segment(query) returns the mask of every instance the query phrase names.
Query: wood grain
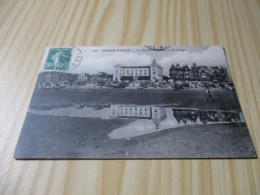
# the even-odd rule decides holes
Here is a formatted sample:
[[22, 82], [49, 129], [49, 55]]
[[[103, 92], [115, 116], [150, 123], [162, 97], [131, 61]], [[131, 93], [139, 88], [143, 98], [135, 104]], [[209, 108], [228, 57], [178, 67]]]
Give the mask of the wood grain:
[[0, 153], [1, 157], [0, 166], [0, 194], [168, 194], [256, 194], [260, 194], [260, 159], [250, 160], [132, 160], [124, 161], [120, 160], [50, 161], [17, 161], [12, 158], [13, 154], [32, 93], [43, 53], [46, 46], [97, 45], [170, 45], [208, 45], [215, 44], [224, 46], [242, 108], [244, 112], [257, 153], [260, 153], [260, 74], [259, 61], [260, 41], [259, 37], [260, 29], [260, 2], [256, 0], [167, 0], [158, 1], [136, 0], [71, 1], [47, 0], [28, 1], [0, 0], [0, 107]]

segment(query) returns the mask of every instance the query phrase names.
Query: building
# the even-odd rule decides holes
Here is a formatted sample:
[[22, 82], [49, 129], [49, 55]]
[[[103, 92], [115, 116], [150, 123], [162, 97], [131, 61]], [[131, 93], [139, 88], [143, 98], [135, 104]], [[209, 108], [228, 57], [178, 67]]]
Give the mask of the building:
[[71, 85], [78, 79], [78, 74], [65, 73], [56, 71], [45, 71], [40, 73], [39, 72], [38, 78], [36, 82], [36, 86], [41, 87], [45, 87], [58, 85], [63, 82], [65, 82]]
[[230, 79], [228, 77], [227, 69], [225, 67], [221, 66], [215, 66], [213, 67], [212, 68], [212, 72], [213, 70], [212, 75], [212, 79], [215, 80], [222, 81]]
[[157, 107], [151, 107], [152, 117], [152, 121], [156, 128], [157, 129], [159, 129], [159, 126], [161, 122], [165, 119], [166, 119], [166, 110], [165, 108]]
[[111, 81], [112, 79], [112, 75], [108, 74], [104, 72], [99, 72], [99, 73], [92, 75], [91, 75], [89, 80], [91, 80], [89, 81], [93, 83], [98, 82], [102, 82]]
[[197, 66], [194, 62], [193, 65], [190, 67], [187, 65], [180, 66], [179, 64], [174, 65], [174, 63], [171, 67], [169, 71], [170, 71], [170, 78], [175, 80], [176, 81], [187, 81], [185, 80], [192, 81], [211, 81], [216, 80], [220, 82], [226, 81], [228, 78], [228, 74], [226, 68], [222, 66]]
[[119, 81], [117, 82], [127, 81], [132, 82], [130, 81], [143, 80], [158, 81], [162, 81], [163, 79], [163, 68], [159, 65], [157, 63], [154, 59], [152, 63], [150, 66], [126, 66], [116, 65], [114, 66], [113, 75], [113, 81]]
[[179, 109], [175, 108], [177, 109], [171, 109], [173, 110], [173, 114], [178, 123], [184, 122], [182, 123], [187, 124], [188, 121], [191, 121], [193, 123], [197, 123], [197, 120], [199, 115], [199, 111], [196, 109]]
[[89, 80], [90, 76], [88, 73], [81, 73], [83, 74], [79, 74], [77, 79], [75, 83], [77, 85], [81, 86], [85, 86]]
[[173, 114], [178, 123], [182, 123], [187, 124], [188, 122], [191, 123], [195, 123], [200, 122], [198, 123], [206, 124], [209, 122], [233, 122], [237, 121], [237, 122], [241, 121], [240, 117], [239, 112], [231, 111], [209, 110], [187, 109], [177, 108], [176, 108], [175, 109], [171, 109], [173, 110]]
[[108, 85], [112, 79], [113, 76], [104, 72], [99, 72], [99, 73], [91, 75], [89, 79], [89, 82], [92, 84], [94, 84], [100, 87], [104, 86], [108, 86]]
[[190, 80], [191, 78], [191, 69], [187, 66], [189, 65], [181, 66], [178, 64], [176, 66], [172, 65], [170, 69], [170, 78], [176, 80]]
[[194, 80], [198, 80], [196, 81], [200, 80], [200, 71], [199, 73], [200, 67], [198, 67], [194, 62], [191, 68], [191, 79]]
[[157, 63], [154, 59], [152, 63], [150, 66], [150, 75], [151, 81], [159, 81], [159, 82], [163, 80], [163, 68], [159, 65]]
[[128, 105], [111, 105], [110, 110], [110, 118], [130, 118], [147, 119], [152, 120], [153, 124], [155, 125], [156, 129], [159, 129], [159, 126], [162, 120], [163, 121], [166, 117], [166, 112], [165, 108], [157, 107], [144, 106]]
[[90, 75], [86, 73], [83, 73], [79, 75], [78, 78], [79, 83], [80, 82], [84, 82], [88, 81]]
[[126, 105], [111, 105], [110, 110], [110, 117], [113, 118], [137, 118], [146, 119], [150, 119], [152, 118], [152, 114], [151, 111], [150, 106], [144, 106]]
[[39, 73], [37, 81], [37, 83], [53, 83], [55, 84], [59, 82], [60, 81], [61, 73], [59, 72], [41, 72], [43, 73]]

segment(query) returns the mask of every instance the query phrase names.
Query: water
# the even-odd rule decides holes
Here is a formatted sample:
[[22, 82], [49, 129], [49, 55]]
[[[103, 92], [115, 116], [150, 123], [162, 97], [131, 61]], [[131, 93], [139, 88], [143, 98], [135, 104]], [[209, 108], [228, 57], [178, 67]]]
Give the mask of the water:
[[169, 129], [174, 129], [178, 127], [190, 125], [219, 124], [245, 122], [242, 113], [237, 111], [211, 110], [188, 108], [178, 108], [174, 106], [152, 105], [144, 105], [122, 104], [100, 105], [73, 104], [67, 105], [53, 106], [55, 105], [31, 106], [29, 109], [29, 113], [36, 115], [55, 116], [62, 120], [68, 120], [72, 117], [85, 118], [91, 119], [92, 118], [104, 120], [108, 121], [112, 125], [116, 120], [120, 119], [124, 125], [115, 128], [106, 135], [111, 139], [128, 139], [132, 137], [139, 136], [152, 133]]

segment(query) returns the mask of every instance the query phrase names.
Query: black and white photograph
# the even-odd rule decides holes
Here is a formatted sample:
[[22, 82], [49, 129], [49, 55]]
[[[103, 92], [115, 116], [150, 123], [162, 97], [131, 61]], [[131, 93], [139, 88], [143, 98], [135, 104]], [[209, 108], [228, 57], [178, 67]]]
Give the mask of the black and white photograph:
[[19, 159], [168, 159], [233, 158], [256, 158], [256, 154], [236, 92], [223, 47], [214, 46], [108, 46], [50, 47], [46, 49], [38, 75], [32, 97], [15, 152], [14, 158]]

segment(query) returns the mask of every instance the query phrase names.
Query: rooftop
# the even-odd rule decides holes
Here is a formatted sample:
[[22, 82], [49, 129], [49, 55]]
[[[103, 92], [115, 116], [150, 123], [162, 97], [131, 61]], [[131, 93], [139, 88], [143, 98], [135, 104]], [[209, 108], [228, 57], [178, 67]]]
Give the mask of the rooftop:
[[157, 67], [162, 68], [162, 66], [161, 66], [157, 63], [155, 59], [154, 59], [150, 66], [149, 65], [143, 66], [123, 66], [118, 64], [113, 67], [115, 68], [144, 68]]

